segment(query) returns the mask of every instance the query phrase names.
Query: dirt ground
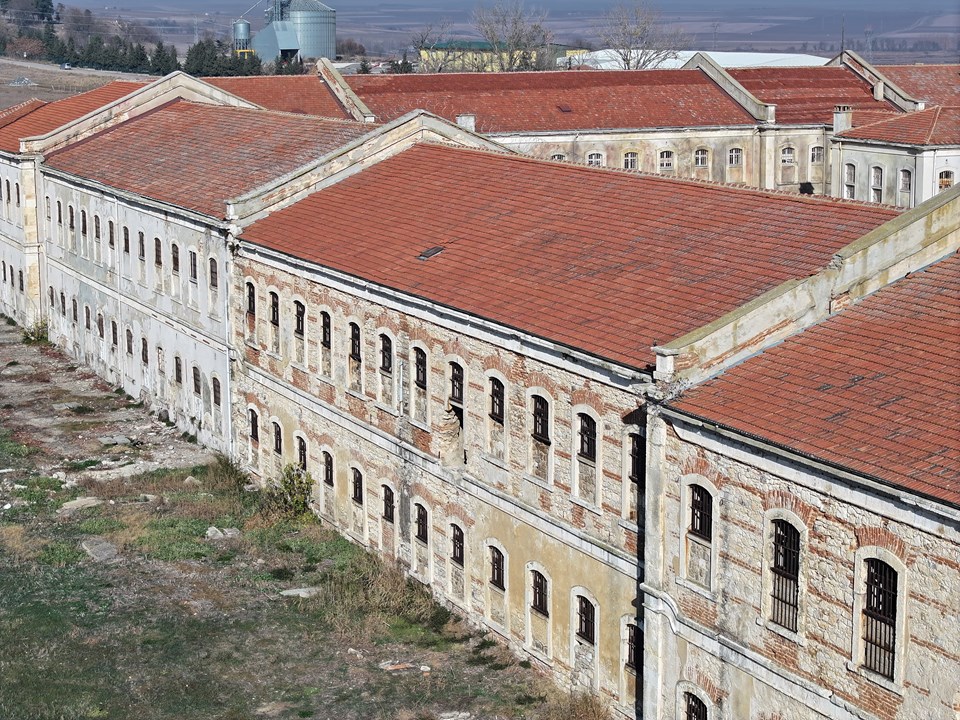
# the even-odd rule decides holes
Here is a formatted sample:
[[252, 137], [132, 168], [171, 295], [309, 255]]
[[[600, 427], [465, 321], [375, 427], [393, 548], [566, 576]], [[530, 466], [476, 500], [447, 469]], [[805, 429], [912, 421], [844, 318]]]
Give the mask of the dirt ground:
[[[95, 88], [117, 79], [148, 81], [156, 79], [155, 76], [142, 75], [78, 68], [63, 71], [55, 64], [16, 60], [9, 58], [0, 58], [0, 109], [7, 108], [33, 98], [50, 101], [56, 100]], [[20, 78], [26, 78], [34, 84], [21, 86], [9, 84]]]
[[[0, 720], [96, 718], [221, 718], [225, 720], [280, 718], [427, 720], [499, 718], [602, 719], [592, 702], [562, 694], [531, 667], [436, 604], [398, 569], [380, 562], [308, 516], [292, 517], [246, 485], [244, 474], [147, 413], [137, 402], [115, 391], [44, 343], [24, 344], [20, 329], [0, 318], [0, 639]], [[304, 597], [280, 595], [294, 589]]]

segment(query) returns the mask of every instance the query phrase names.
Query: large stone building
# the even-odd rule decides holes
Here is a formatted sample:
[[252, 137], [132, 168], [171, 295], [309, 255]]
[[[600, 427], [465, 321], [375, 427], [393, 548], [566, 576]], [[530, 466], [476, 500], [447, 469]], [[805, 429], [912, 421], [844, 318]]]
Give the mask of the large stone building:
[[[31, 197], [3, 235], [4, 271], [0, 308], [24, 323], [46, 320], [54, 343], [235, 458], [266, 484], [288, 463], [304, 466], [315, 479], [314, 510], [353, 541], [398, 562], [438, 597], [570, 686], [600, 694], [624, 717], [696, 719], [935, 717], [960, 710], [949, 682], [960, 673], [957, 636], [960, 530], [957, 407], [956, 252], [960, 242], [960, 189], [952, 188], [911, 210], [534, 159], [421, 110], [379, 124], [264, 110], [272, 90], [260, 80], [202, 82], [176, 73], [149, 85], [108, 90], [103, 108], [81, 105], [3, 158], [6, 177], [28, 187], [12, 167], [29, 166]], [[320, 115], [340, 101], [327, 90], [291, 100]], [[36, 107], [23, 107], [0, 130], [16, 137]], [[20, 290], [16, 275], [33, 253], [36, 278]], [[796, 563], [782, 566], [786, 537]]]

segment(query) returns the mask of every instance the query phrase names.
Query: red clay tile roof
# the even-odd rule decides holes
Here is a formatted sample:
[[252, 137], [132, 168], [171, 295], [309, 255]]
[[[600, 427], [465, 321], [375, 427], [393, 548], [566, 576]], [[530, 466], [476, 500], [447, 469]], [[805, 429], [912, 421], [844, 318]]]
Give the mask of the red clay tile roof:
[[837, 135], [844, 138], [863, 139], [902, 144], [927, 146], [960, 145], [960, 107], [935, 107], [924, 110], [900, 115], [869, 124], [858, 126]]
[[[837, 250], [898, 214], [875, 205], [773, 193], [532, 160], [527, 158], [422, 143], [250, 225], [242, 239], [557, 342], [640, 369], [654, 360], [650, 347], [700, 327], [788, 279], [805, 276], [826, 265]], [[439, 245], [445, 249], [426, 260], [417, 260], [422, 251]]]
[[146, 83], [119, 81], [114, 81], [96, 89], [60, 100], [42, 105], [14, 122], [0, 127], [0, 150], [16, 153], [20, 151], [20, 139], [48, 133], [101, 107], [121, 98], [142, 87]]
[[382, 122], [392, 120], [420, 107], [453, 122], [458, 114], [475, 114], [477, 132], [490, 133], [521, 131], [531, 132], [668, 127], [693, 127], [755, 124], [754, 119], [700, 70], [650, 70], [646, 71], [463, 73], [346, 76], [345, 81]]
[[49, 155], [46, 161], [48, 166], [111, 186], [219, 218], [224, 218], [226, 201], [296, 169], [370, 131], [371, 125], [257, 110], [176, 101]]
[[956, 505], [960, 505], [960, 335], [960, 255], [955, 254], [880, 291], [834, 317], [737, 366], [716, 379], [685, 393], [674, 408], [835, 464]]
[[915, 98], [935, 104], [955, 106], [960, 104], [960, 65], [899, 65], [877, 66], [878, 71]]
[[834, 107], [839, 104], [848, 105], [855, 109], [893, 109], [892, 105], [874, 100], [871, 87], [846, 68], [829, 66], [815, 67], [783, 68], [774, 67], [727, 69], [728, 73], [762, 102], [776, 104], [776, 119], [779, 124], [821, 124], [832, 125]]
[[324, 82], [315, 75], [297, 76], [210, 77], [203, 78], [204, 81], [265, 108], [279, 111], [342, 119], [351, 119]]

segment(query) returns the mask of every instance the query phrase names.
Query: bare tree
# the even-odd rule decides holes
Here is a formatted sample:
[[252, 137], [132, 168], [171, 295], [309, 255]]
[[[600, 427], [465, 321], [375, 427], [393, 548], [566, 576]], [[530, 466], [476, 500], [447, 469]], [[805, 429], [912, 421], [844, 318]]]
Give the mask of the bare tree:
[[618, 58], [621, 69], [629, 70], [655, 68], [667, 60], [676, 58], [678, 50], [684, 49], [691, 40], [679, 29], [667, 29], [661, 23], [660, 14], [644, 4], [643, 0], [636, 0], [631, 4], [617, 5], [606, 14], [596, 28], [599, 37], [604, 46], [614, 51]]
[[411, 39], [412, 45], [419, 55], [419, 71], [427, 73], [437, 73], [456, 65], [459, 58], [459, 51], [449, 37], [451, 22], [443, 18], [438, 24], [428, 24], [416, 32]]
[[526, 10], [521, 0], [498, 0], [492, 7], [478, 6], [473, 13], [473, 22], [479, 34], [490, 45], [494, 70], [509, 71], [531, 69], [542, 69], [549, 60], [548, 48], [552, 37], [550, 32], [545, 26], [546, 14], [538, 10]]

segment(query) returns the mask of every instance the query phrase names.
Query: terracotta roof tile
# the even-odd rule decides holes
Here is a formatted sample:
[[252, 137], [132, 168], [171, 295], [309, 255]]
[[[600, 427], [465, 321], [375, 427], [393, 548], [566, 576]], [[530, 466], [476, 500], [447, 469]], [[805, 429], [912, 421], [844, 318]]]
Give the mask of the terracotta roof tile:
[[485, 133], [523, 131], [527, 132], [660, 127], [687, 127], [755, 124], [753, 118], [700, 70], [650, 70], [638, 71], [479, 73], [460, 73], [346, 76], [346, 81], [363, 102], [385, 123], [415, 109], [424, 109], [452, 121], [460, 114], [475, 114], [477, 131]]
[[204, 81], [265, 108], [272, 110], [340, 119], [351, 119], [324, 82], [315, 75], [296, 76], [211, 77], [202, 78]]
[[939, 145], [960, 145], [960, 107], [934, 107], [929, 109], [909, 113], [858, 126], [838, 134], [838, 137], [873, 140], [894, 143], [926, 146]]
[[19, 152], [21, 139], [47, 133], [127, 95], [143, 86], [146, 83], [115, 81], [93, 90], [39, 106], [16, 121], [0, 127], [0, 149], [14, 153]]
[[956, 370], [960, 365], [960, 255], [956, 254], [885, 288], [843, 312], [732, 369], [716, 379], [685, 393], [673, 406], [682, 411], [785, 446], [823, 460], [960, 506], [960, 377]]
[[960, 105], [960, 64], [948, 65], [895, 65], [877, 66], [877, 70], [905, 91], [917, 99], [936, 104], [952, 106]]
[[[790, 278], [805, 276], [828, 263], [838, 249], [898, 214], [893, 210], [872, 205], [780, 194], [532, 160], [526, 158], [421, 143], [247, 227], [243, 239], [410, 294], [638, 368], [653, 361], [650, 348], [707, 323]], [[422, 250], [442, 245], [443, 251], [427, 260], [417, 260]]]
[[776, 120], [782, 124], [821, 124], [832, 125], [834, 107], [839, 104], [848, 105], [855, 110], [883, 109], [896, 110], [890, 103], [874, 101], [871, 87], [846, 68], [829, 66], [815, 67], [783, 68], [772, 67], [758, 68], [732, 68], [727, 70], [735, 79], [762, 102], [776, 104]]
[[49, 155], [46, 165], [118, 188], [219, 218], [225, 216], [225, 202], [305, 164], [370, 131], [371, 125], [272, 112], [176, 101]]

